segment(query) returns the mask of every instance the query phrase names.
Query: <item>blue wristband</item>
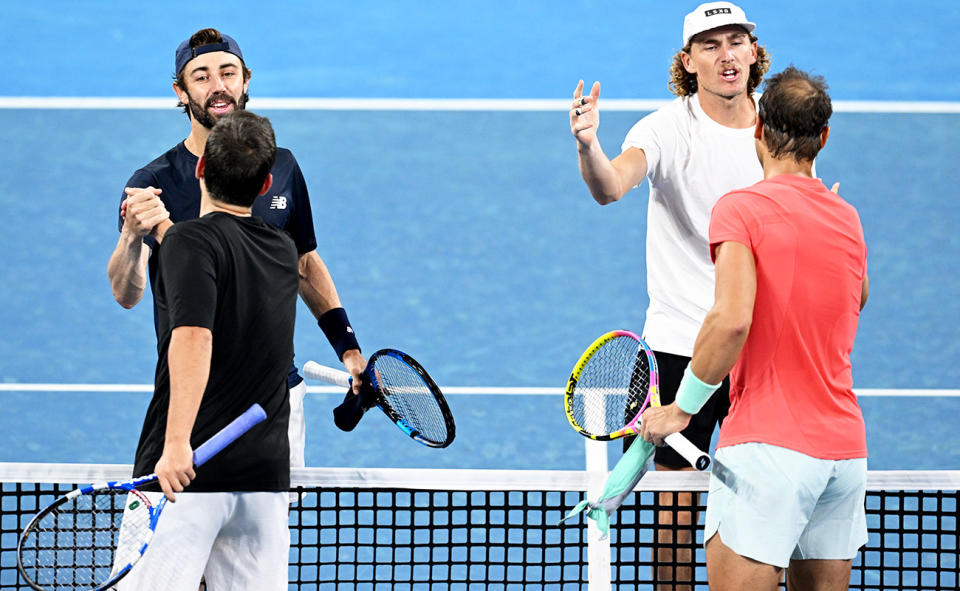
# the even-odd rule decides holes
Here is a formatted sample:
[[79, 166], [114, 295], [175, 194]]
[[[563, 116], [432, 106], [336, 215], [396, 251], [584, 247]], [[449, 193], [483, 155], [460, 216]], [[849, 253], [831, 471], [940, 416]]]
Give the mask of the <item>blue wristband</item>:
[[676, 395], [676, 404], [680, 409], [689, 414], [693, 415], [698, 413], [721, 384], [711, 385], [700, 380], [693, 372], [689, 363], [685, 370]]
[[360, 348], [354, 332], [350, 324], [345, 311], [342, 307], [330, 309], [321, 315], [318, 320], [318, 324], [325, 335], [341, 361], [345, 352], [354, 349], [360, 350]]

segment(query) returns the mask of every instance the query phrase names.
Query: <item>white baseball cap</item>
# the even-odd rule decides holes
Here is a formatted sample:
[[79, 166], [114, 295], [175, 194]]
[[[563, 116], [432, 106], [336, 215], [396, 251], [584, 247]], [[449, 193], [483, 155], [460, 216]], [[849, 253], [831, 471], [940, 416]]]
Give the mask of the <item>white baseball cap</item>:
[[682, 47], [686, 47], [692, 37], [702, 32], [728, 25], [739, 25], [746, 29], [748, 33], [754, 31], [756, 24], [748, 21], [744, 11], [733, 3], [721, 1], [719, 2], [711, 2], [702, 4], [685, 16], [683, 30], [683, 43]]

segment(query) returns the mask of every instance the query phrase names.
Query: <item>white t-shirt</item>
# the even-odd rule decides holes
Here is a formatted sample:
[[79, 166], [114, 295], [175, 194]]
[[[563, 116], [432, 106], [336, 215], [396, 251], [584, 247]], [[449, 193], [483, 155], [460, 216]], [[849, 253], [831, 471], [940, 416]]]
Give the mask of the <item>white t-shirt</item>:
[[706, 115], [695, 95], [679, 98], [642, 119], [631, 128], [622, 145], [623, 152], [632, 147], [644, 150], [647, 162], [647, 178], [650, 184], [646, 244], [647, 287], [650, 301], [644, 327], [644, 338], [654, 350], [692, 357], [693, 345], [701, 325], [714, 300], [714, 269], [708, 248], [708, 228], [711, 211], [717, 200], [728, 191], [753, 185], [764, 177], [757, 155], [753, 137], [754, 127], [739, 129], [723, 126]]

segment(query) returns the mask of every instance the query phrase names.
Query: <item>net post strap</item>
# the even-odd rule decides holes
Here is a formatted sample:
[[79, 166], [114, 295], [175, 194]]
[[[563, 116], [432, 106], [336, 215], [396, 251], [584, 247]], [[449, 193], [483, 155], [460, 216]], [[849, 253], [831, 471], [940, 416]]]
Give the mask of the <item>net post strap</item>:
[[[590, 591], [607, 591], [611, 589], [611, 579], [610, 575], [611, 555], [610, 542], [607, 533], [609, 529], [609, 521], [607, 520], [606, 527], [598, 526], [598, 522], [588, 519], [588, 582]], [[588, 439], [584, 439], [585, 449], [586, 470], [588, 477], [587, 498], [598, 498], [602, 492], [605, 482], [608, 462], [607, 443]], [[607, 514], [604, 510], [591, 507], [591, 514], [597, 512], [606, 518]]]

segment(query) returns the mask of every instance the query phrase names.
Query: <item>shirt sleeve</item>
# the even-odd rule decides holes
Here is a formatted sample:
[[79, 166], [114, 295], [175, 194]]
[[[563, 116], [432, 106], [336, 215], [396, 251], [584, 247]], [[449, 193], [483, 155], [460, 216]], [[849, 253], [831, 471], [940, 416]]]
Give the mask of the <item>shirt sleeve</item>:
[[176, 225], [167, 232], [159, 250], [159, 271], [167, 304], [170, 329], [180, 326], [198, 326], [213, 330], [217, 304], [217, 258], [215, 248], [210, 241], [195, 233], [184, 231], [180, 225]]
[[659, 124], [662, 117], [662, 113], [654, 112], [644, 117], [631, 128], [621, 146], [621, 153], [630, 148], [643, 149], [647, 165], [647, 178], [653, 178], [658, 169], [663, 149], [663, 142], [664, 134], [660, 133]]
[[750, 226], [748, 216], [742, 202], [743, 193], [731, 192], [720, 198], [712, 210], [709, 226], [710, 259], [715, 263], [715, 250], [718, 245], [724, 242], [732, 241], [741, 243], [753, 249], [753, 245], [749, 230]]
[[309, 195], [304, 177], [298, 164], [294, 158], [291, 174], [291, 193], [293, 204], [293, 212], [285, 229], [294, 240], [299, 255], [315, 250], [317, 246]]

